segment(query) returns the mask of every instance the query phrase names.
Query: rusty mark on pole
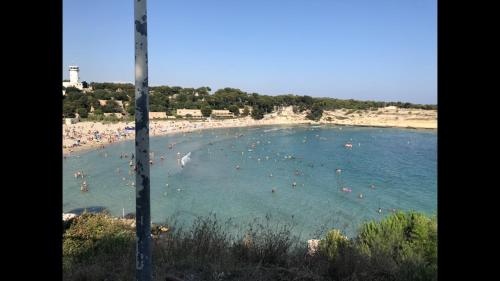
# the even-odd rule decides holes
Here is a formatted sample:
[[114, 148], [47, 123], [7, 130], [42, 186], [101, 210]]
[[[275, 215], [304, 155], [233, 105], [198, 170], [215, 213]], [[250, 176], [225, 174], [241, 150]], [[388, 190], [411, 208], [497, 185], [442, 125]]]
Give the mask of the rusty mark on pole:
[[134, 0], [135, 38], [135, 122], [136, 184], [136, 280], [141, 281], [152, 281], [151, 263], [151, 228], [150, 205], [150, 176], [149, 153], [149, 118], [148, 77], [147, 42], [147, 27], [146, 0]]

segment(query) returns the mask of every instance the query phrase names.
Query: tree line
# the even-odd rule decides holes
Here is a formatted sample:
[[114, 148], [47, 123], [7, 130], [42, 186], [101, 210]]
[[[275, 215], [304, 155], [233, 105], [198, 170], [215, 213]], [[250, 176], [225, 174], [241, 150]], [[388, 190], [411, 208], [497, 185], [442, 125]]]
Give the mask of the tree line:
[[[174, 86], [155, 86], [149, 88], [149, 103], [151, 112], [164, 112], [168, 115], [175, 115], [176, 110], [181, 108], [192, 109], [200, 109], [204, 116], [210, 116], [212, 110], [225, 109], [229, 110], [237, 116], [241, 114], [239, 109], [243, 109], [243, 115], [250, 115], [255, 119], [262, 119], [264, 114], [273, 112], [277, 107], [293, 106], [294, 112], [308, 112], [307, 118], [314, 120], [319, 120], [324, 110], [346, 109], [355, 110], [372, 110], [388, 106], [396, 106], [400, 108], [430, 109], [437, 109], [437, 105], [423, 104], [414, 104], [406, 102], [396, 102], [364, 101], [351, 99], [321, 98], [304, 95], [302, 96], [289, 94], [272, 96], [255, 93], [249, 93], [236, 88], [227, 87], [216, 91], [210, 95], [211, 87], [185, 88]], [[84, 93], [78, 89], [71, 87], [66, 88], [66, 94], [63, 98], [63, 117], [74, 117], [77, 112], [81, 117], [86, 118], [90, 112], [91, 106], [95, 109], [94, 114], [99, 114], [115, 112], [123, 112], [133, 116], [135, 103], [134, 97], [135, 89], [133, 84], [121, 83], [90, 83], [92, 91]], [[107, 100], [106, 105], [102, 106], [98, 100]], [[115, 101], [123, 101], [124, 109]], [[248, 107], [252, 108], [251, 113]]]

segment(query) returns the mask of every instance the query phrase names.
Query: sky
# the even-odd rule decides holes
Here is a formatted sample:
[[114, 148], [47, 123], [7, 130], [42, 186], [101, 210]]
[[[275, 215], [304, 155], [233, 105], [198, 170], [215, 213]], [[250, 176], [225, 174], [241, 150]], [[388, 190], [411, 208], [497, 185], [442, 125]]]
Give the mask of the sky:
[[[400, 101], [427, 104], [437, 104], [437, 0], [214, 0], [147, 0], [148, 20], [149, 86], [163, 85], [189, 87], [209, 86], [213, 91], [226, 87], [238, 88], [247, 92], [271, 95], [286, 94], [309, 95], [315, 97], [385, 101]], [[90, 82], [134, 82], [134, 17], [132, 0], [63, 0], [63, 79], [69, 79], [68, 65], [80, 65], [80, 80]]]

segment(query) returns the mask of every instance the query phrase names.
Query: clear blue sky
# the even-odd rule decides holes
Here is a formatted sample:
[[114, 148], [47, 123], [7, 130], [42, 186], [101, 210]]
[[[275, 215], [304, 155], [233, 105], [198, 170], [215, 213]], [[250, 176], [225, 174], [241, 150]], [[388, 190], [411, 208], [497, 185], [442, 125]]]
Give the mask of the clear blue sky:
[[[209, 86], [214, 90], [224, 87], [235, 87], [245, 91], [271, 95], [290, 94], [369, 100], [401, 101], [437, 104], [437, 4], [435, 0], [225, 0], [148, 0], [149, 81], [151, 86], [160, 85], [191, 87]], [[134, 82], [134, 51], [133, 0], [63, 0], [63, 78], [68, 79], [68, 64], [80, 65], [80, 79], [90, 82]]]

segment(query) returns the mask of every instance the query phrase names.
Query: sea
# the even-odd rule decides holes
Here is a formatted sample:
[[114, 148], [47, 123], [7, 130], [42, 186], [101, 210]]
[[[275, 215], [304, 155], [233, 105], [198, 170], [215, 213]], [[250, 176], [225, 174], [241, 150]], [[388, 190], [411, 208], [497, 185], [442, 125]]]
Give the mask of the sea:
[[[291, 226], [291, 231], [302, 239], [312, 239], [328, 229], [337, 228], [352, 238], [362, 223], [372, 220], [378, 221], [396, 211], [416, 211], [436, 216], [437, 208], [437, 131], [433, 130], [317, 125], [273, 126], [214, 129], [150, 137], [150, 149], [153, 162], [150, 169], [151, 218], [154, 223], [164, 223], [174, 220], [187, 226], [199, 217], [211, 216], [245, 225], [257, 219], [262, 219]], [[133, 140], [109, 145], [104, 149], [74, 153], [63, 159], [63, 212], [70, 212], [85, 209], [106, 209], [116, 217], [135, 212], [135, 177], [131, 165], [131, 154], [135, 153]], [[88, 192], [79, 191], [83, 179], [74, 177], [77, 170], [86, 174]], [[182, 167], [178, 158], [190, 153], [188, 162]], [[346, 148], [345, 143], [351, 143], [353, 148]]]

